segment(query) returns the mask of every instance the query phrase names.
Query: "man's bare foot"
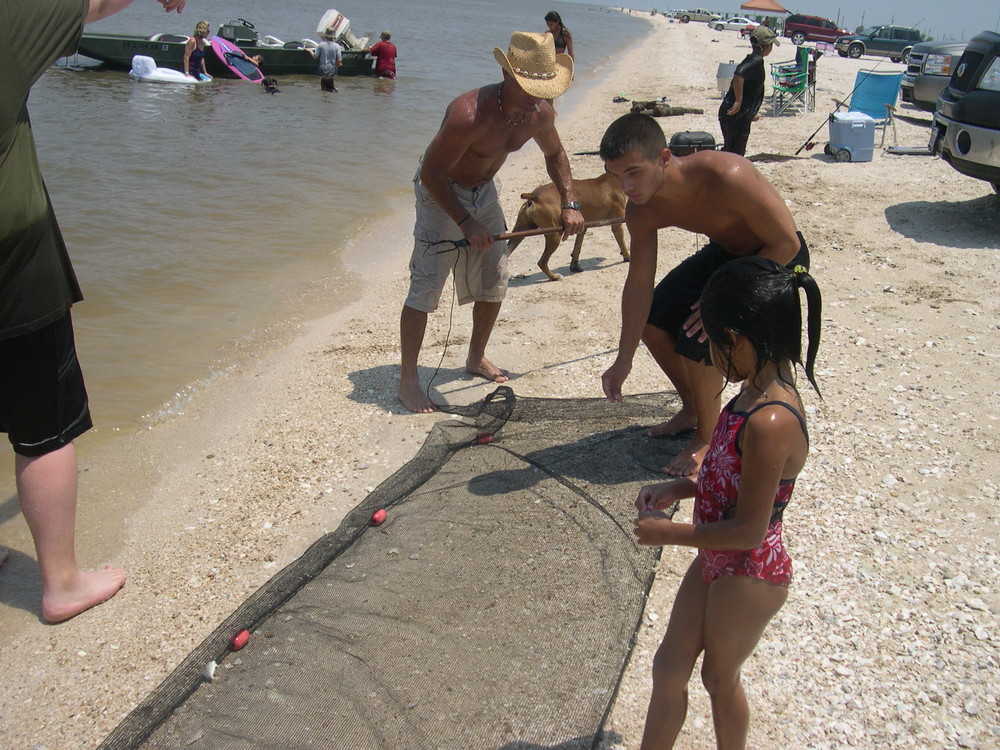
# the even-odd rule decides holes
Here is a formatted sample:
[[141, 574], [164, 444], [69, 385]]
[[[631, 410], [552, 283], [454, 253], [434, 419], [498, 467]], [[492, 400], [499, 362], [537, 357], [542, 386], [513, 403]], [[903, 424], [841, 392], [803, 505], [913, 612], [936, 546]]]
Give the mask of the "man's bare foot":
[[694, 409], [683, 409], [668, 420], [652, 427], [646, 430], [646, 436], [652, 438], [671, 437], [697, 426], [697, 416]]
[[43, 593], [42, 616], [49, 623], [57, 623], [65, 621], [113, 597], [125, 583], [126, 575], [124, 570], [108, 566], [99, 571], [80, 571], [73, 586], [63, 591]]
[[401, 379], [398, 392], [398, 397], [403, 406], [410, 411], [416, 413], [432, 413], [438, 409], [430, 400], [426, 392], [420, 385], [419, 381], [410, 382]]
[[484, 356], [478, 363], [467, 361], [466, 371], [471, 374], [482, 377], [494, 383], [502, 383], [507, 382], [510, 378], [508, 372], [497, 367]]
[[660, 471], [670, 476], [681, 477], [693, 475], [698, 473], [707, 451], [708, 446], [706, 442], [695, 439], [664, 467]]

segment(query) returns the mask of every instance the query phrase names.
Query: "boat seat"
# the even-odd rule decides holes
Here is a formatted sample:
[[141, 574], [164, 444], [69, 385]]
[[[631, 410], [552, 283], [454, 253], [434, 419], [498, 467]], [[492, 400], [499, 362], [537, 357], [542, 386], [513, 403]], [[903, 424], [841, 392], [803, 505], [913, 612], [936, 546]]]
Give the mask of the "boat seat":
[[284, 42], [276, 37], [270, 35], [266, 35], [260, 40], [260, 44], [263, 46], [282, 47], [286, 46]]
[[157, 42], [176, 43], [186, 43], [190, 38], [190, 36], [166, 33], [161, 33], [149, 37], [149, 41]]
[[283, 48], [286, 49], [301, 49], [305, 47], [301, 41], [291, 41], [284, 43]]

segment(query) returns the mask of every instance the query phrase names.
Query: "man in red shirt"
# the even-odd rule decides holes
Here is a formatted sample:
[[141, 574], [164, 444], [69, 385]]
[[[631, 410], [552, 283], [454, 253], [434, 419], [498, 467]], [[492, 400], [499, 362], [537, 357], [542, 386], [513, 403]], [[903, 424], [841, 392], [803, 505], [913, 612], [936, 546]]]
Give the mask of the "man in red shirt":
[[397, 47], [389, 41], [392, 35], [387, 31], [383, 31], [380, 36], [381, 41], [362, 51], [372, 54], [376, 59], [375, 70], [375, 76], [392, 79], [396, 77], [395, 61], [397, 54]]

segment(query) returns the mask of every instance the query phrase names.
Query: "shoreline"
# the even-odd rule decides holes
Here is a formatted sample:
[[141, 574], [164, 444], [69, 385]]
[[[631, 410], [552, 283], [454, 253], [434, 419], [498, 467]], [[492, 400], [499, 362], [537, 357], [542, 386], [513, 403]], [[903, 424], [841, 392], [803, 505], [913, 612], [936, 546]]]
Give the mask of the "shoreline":
[[[814, 447], [788, 515], [788, 540], [797, 569], [793, 593], [746, 668], [752, 710], [751, 741], [756, 747], [958, 745], [961, 738], [985, 746], [1000, 728], [996, 660], [1000, 598], [989, 570], [998, 558], [995, 387], [988, 363], [1000, 344], [997, 316], [997, 209], [989, 203], [988, 186], [963, 178], [941, 162], [877, 155], [871, 164], [834, 165], [814, 151], [801, 159], [757, 164], [789, 204], [810, 246], [826, 309], [819, 375], [824, 401], [804, 392]], [[245, 598], [339, 520], [377, 484], [411, 458], [440, 414], [410, 415], [396, 403], [399, 308], [405, 293], [412, 213], [377, 238], [370, 231], [354, 249], [360, 271], [373, 277], [360, 302], [307, 325], [287, 347], [247, 364], [192, 402], [185, 417], [144, 432], [110, 466], [90, 466], [81, 475], [81, 498], [131, 480], [138, 466], [152, 472], [147, 499], [127, 521], [124, 542], [109, 561], [129, 568], [130, 581], [115, 599], [54, 629], [33, 620], [37, 587], [4, 594], [16, 636], [6, 629], [3, 735], [15, 746], [94, 746]], [[588, 232], [581, 259], [584, 272], [547, 282], [535, 266], [542, 241], [523, 242], [511, 259], [512, 284], [490, 345], [490, 359], [515, 372], [510, 385], [522, 396], [600, 398], [600, 374], [612, 361], [620, 322], [616, 313], [626, 269], [607, 230]], [[716, 130], [715, 64], [744, 50], [737, 36], [655, 19], [654, 32], [633, 48], [557, 122], [576, 177], [592, 177], [604, 169], [597, 158], [573, 154], [594, 149], [607, 124], [629, 107], [610, 101], [619, 91], [638, 101], [669, 95], [674, 104], [704, 107], [705, 114], [659, 120], [665, 130]], [[650, 659], [665, 626], [677, 577], [691, 559], [690, 550], [665, 550], [633, 655], [606, 726], [609, 747], [637, 747], [648, 695]], [[475, 402], [494, 388], [462, 372], [469, 327], [467, 308], [455, 311], [452, 329], [444, 302], [429, 321], [419, 372], [426, 383], [448, 343], [434, 391], [458, 403]], [[749, 153], [792, 153], [822, 117], [763, 117], [751, 134]], [[529, 146], [511, 158], [500, 173], [505, 214], [512, 224], [522, 192], [549, 181], [539, 151]], [[712, 743], [706, 696], [695, 676], [689, 718], [677, 747], [703, 747]], [[848, 92], [859, 62], [821, 57], [819, 97]], [[670, 388], [648, 356], [637, 355], [627, 394]], [[660, 272], [700, 245], [689, 233], [661, 232]], [[79, 539], [82, 562], [92, 564], [103, 540], [99, 529]], [[907, 110], [899, 143], [915, 142], [927, 132]], [[553, 258], [553, 270], [565, 273], [571, 245], [564, 243]], [[980, 402], [989, 413], [969, 418]]]

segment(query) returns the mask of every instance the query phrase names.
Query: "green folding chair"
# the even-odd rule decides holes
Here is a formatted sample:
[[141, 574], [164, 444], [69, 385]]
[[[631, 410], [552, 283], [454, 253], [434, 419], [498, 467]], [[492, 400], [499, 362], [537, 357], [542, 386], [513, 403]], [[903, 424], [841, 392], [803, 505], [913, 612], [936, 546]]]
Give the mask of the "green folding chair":
[[795, 60], [772, 63], [771, 68], [772, 83], [771, 116], [781, 115], [792, 110], [800, 110], [805, 114], [815, 107], [815, 63], [812, 57], [811, 48], [801, 46], [797, 48]]

